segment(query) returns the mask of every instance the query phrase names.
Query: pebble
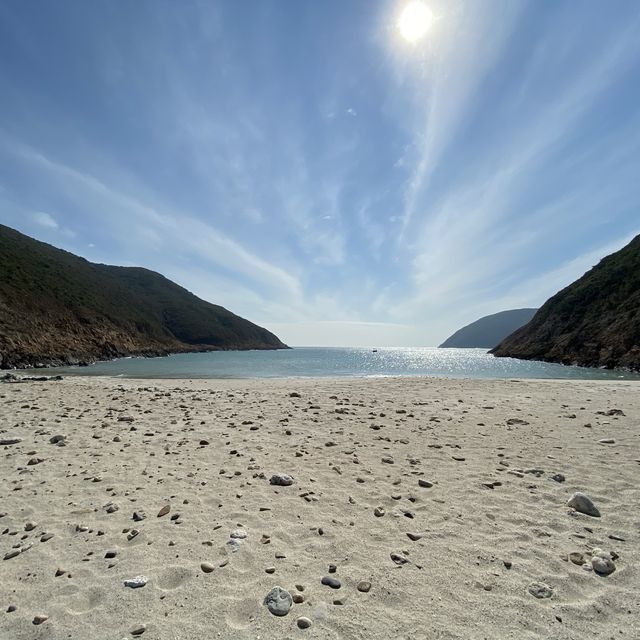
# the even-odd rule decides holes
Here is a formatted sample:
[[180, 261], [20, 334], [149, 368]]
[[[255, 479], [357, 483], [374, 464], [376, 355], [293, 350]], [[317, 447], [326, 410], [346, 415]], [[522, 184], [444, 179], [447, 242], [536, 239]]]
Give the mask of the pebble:
[[7, 552], [4, 556], [3, 560], [8, 560], [13, 558], [17, 556], [21, 553], [21, 549], [12, 549], [11, 551]]
[[17, 438], [10, 438], [0, 439], [0, 446], [6, 446], [20, 443], [22, 440], [22, 438], [15, 437]]
[[41, 536], [40, 541], [42, 542], [46, 542], [51, 539], [54, 535], [55, 534], [49, 533], [45, 533]]
[[324, 585], [331, 587], [333, 589], [337, 589], [341, 588], [341, 583], [337, 578], [330, 576], [326, 576], [321, 579], [321, 583]]
[[265, 568], [265, 572], [268, 574], [272, 574], [275, 573], [276, 569], [276, 568], [272, 566]]
[[271, 476], [270, 481], [270, 485], [283, 486], [288, 486], [292, 485], [294, 481], [292, 476], [282, 473], [276, 473]]
[[567, 502], [567, 506], [571, 507], [581, 513], [594, 517], [600, 517], [601, 515], [599, 511], [590, 498], [582, 492], [575, 492]]
[[161, 517], [169, 513], [170, 511], [170, 505], [166, 505], [164, 506], [163, 506], [159, 512], [158, 511], [157, 517]]
[[33, 618], [32, 622], [34, 625], [38, 625], [42, 624], [48, 620], [49, 616], [45, 615], [37, 615]]
[[130, 579], [124, 580], [124, 586], [129, 587], [133, 589], [143, 587], [147, 584], [148, 580], [146, 576], [140, 575]]
[[427, 480], [423, 479], [418, 479], [418, 485], [423, 488], [429, 488], [433, 487], [433, 483]]
[[591, 564], [593, 570], [600, 575], [608, 575], [614, 572], [616, 568], [610, 553], [597, 548], [592, 551], [593, 553]]
[[116, 557], [117, 555], [117, 551], [113, 549], [112, 549], [105, 551], [105, 556], [103, 556], [107, 559], [111, 559]]
[[129, 633], [134, 636], [138, 636], [143, 634], [146, 630], [146, 625], [142, 624], [137, 626]]
[[237, 529], [233, 531], [232, 531], [230, 535], [230, 538], [235, 539], [246, 539], [248, 535], [247, 531], [243, 529]]
[[17, 606], [12, 604], [13, 605], [9, 605], [6, 611], [8, 613], [14, 612], [17, 610]]
[[560, 483], [564, 482], [566, 478], [565, 477], [564, 475], [560, 473], [557, 473], [551, 476], [552, 481], [553, 480], [559, 483]]
[[299, 629], [306, 629], [311, 627], [312, 623], [310, 619], [305, 617], [301, 617], [297, 619], [296, 623]]
[[550, 598], [553, 594], [553, 589], [545, 583], [539, 582], [534, 582], [527, 587], [527, 591], [536, 598], [541, 599]]
[[372, 584], [368, 581], [359, 581], [357, 585], [357, 590], [361, 592], [366, 593], [370, 591]]
[[293, 604], [293, 600], [291, 594], [284, 589], [278, 586], [274, 586], [265, 597], [264, 603], [272, 614], [278, 616], [286, 616], [289, 612]]
[[28, 522], [24, 528], [26, 532], [31, 531], [37, 527], [36, 523], [32, 522]]
[[55, 573], [55, 577], [59, 577], [69, 572], [66, 569], [62, 568], [58, 568]]
[[374, 515], [377, 517], [381, 517], [385, 515], [385, 511], [383, 507], [376, 507], [374, 510]]
[[297, 593], [292, 595], [293, 602], [297, 604], [302, 604], [305, 600], [305, 599], [303, 595], [299, 593]]
[[202, 571], [205, 573], [210, 573], [214, 571], [214, 565], [208, 562], [202, 562], [200, 566]]
[[603, 438], [598, 441], [599, 444], [615, 444], [615, 440], [612, 438]]
[[410, 540], [415, 541], [416, 541], [420, 540], [423, 536], [423, 534], [407, 532], [407, 534], [406, 534]]
[[58, 435], [52, 436], [49, 441], [51, 444], [55, 444], [59, 446], [65, 446], [66, 442], [66, 436], [59, 434]]
[[578, 566], [582, 566], [585, 562], [583, 554], [579, 552], [573, 552], [569, 553], [568, 558], [572, 563]]

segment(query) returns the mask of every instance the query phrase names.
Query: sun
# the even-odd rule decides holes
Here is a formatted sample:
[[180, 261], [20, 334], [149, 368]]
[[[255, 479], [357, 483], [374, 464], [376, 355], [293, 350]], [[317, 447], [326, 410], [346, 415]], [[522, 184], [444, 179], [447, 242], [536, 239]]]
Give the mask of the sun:
[[433, 19], [433, 13], [427, 5], [418, 0], [413, 0], [405, 7], [400, 15], [398, 22], [398, 28], [403, 38], [409, 42], [415, 42], [424, 36], [431, 26]]

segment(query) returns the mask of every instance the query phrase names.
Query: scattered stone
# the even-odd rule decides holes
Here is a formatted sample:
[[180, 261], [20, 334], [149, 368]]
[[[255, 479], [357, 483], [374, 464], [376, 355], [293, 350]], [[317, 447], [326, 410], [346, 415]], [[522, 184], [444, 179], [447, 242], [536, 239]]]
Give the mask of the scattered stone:
[[417, 541], [421, 539], [423, 535], [424, 534], [407, 532], [406, 534], [409, 539], [413, 541]]
[[66, 444], [66, 436], [61, 434], [59, 434], [51, 437], [49, 441], [52, 445], [53, 444], [60, 446], [65, 446]]
[[598, 441], [599, 444], [615, 444], [615, 440], [612, 438], [603, 438]]
[[161, 508], [157, 515], [158, 518], [167, 515], [170, 511], [170, 505], [166, 505]]
[[144, 587], [148, 581], [147, 576], [140, 575], [130, 579], [124, 580], [124, 586], [132, 588], [132, 589]]
[[321, 579], [321, 583], [324, 585], [331, 587], [333, 589], [337, 589], [341, 588], [341, 582], [336, 578], [332, 576], [326, 576]]
[[134, 511], [132, 518], [135, 521], [140, 521], [144, 520], [146, 516], [141, 512]]
[[45, 533], [41, 536], [40, 541], [42, 542], [46, 542], [51, 539], [54, 535], [53, 533]]
[[433, 483], [427, 480], [423, 479], [418, 479], [418, 485], [423, 488], [431, 488], [433, 487]]
[[12, 438], [10, 438], [0, 439], [0, 446], [7, 446], [20, 443], [22, 440], [22, 438], [16, 437]]
[[296, 593], [292, 595], [293, 602], [297, 604], [302, 604], [305, 600], [305, 599], [303, 595], [298, 593]]
[[390, 557], [393, 562], [398, 565], [403, 565], [407, 563], [408, 559], [402, 555], [396, 553], [392, 553], [391, 552]]
[[243, 529], [237, 529], [233, 531], [232, 531], [230, 535], [231, 540], [232, 539], [246, 539], [248, 535], [247, 531]]
[[276, 616], [286, 616], [289, 612], [293, 604], [293, 600], [291, 594], [284, 589], [278, 586], [274, 586], [265, 597], [264, 603], [272, 614]]
[[200, 566], [201, 570], [205, 573], [209, 573], [213, 572], [215, 568], [214, 565], [208, 562], [202, 562]]
[[139, 636], [143, 634], [146, 630], [146, 625], [142, 624], [137, 626], [129, 633], [134, 636]]
[[557, 473], [553, 475], [552, 474], [551, 479], [559, 483], [561, 483], [565, 481], [566, 479], [564, 475], [560, 473]]
[[4, 560], [8, 560], [13, 558], [17, 556], [21, 553], [21, 549], [12, 549], [4, 555]]
[[66, 569], [62, 568], [58, 568], [55, 573], [55, 577], [60, 577], [68, 572]]
[[604, 576], [613, 573], [616, 569], [613, 559], [610, 553], [597, 548], [593, 550], [593, 554], [591, 562], [591, 566], [596, 573]]
[[275, 573], [276, 569], [276, 568], [272, 566], [265, 568], [265, 572], [268, 574], [272, 574]]
[[394, 459], [390, 456], [385, 456], [381, 458], [382, 463], [390, 464], [394, 464]]
[[585, 562], [583, 554], [579, 552], [573, 552], [569, 553], [568, 558], [572, 563], [578, 566], [582, 566]]
[[594, 517], [601, 517], [601, 514], [590, 498], [582, 492], [575, 492], [568, 501], [566, 505], [579, 512]]
[[116, 557], [117, 555], [117, 551], [113, 549], [112, 549], [105, 551], [105, 559], [112, 559]]
[[379, 506], [374, 509], [374, 515], [377, 517], [381, 517], [385, 515], [385, 511], [383, 507]]
[[310, 619], [305, 617], [301, 617], [297, 619], [296, 623], [299, 629], [306, 629], [311, 627], [312, 623]]
[[299, 398], [302, 396], [299, 393], [295, 392], [291, 392], [289, 395], [290, 398]]
[[287, 474], [281, 473], [276, 473], [271, 476], [270, 481], [270, 485], [284, 486], [288, 486], [292, 485], [294, 481], [293, 477]]
[[367, 593], [370, 591], [372, 584], [368, 581], [359, 581], [357, 585], [357, 590], [360, 592]]
[[330, 564], [328, 568], [329, 573], [335, 573], [337, 570], [337, 566], [334, 564]]
[[503, 563], [506, 569], [510, 570], [512, 568], [513, 564], [512, 562], [508, 560], [504, 560]]
[[38, 625], [42, 624], [48, 620], [49, 616], [45, 615], [37, 615], [33, 618], [32, 622], [34, 625]]
[[552, 597], [553, 593], [553, 589], [548, 585], [544, 583], [540, 582], [535, 582], [530, 584], [527, 588], [527, 590], [530, 594], [539, 599], [544, 599]]
[[17, 606], [12, 604], [13, 605], [9, 605], [6, 611], [8, 613], [14, 612], [17, 610]]

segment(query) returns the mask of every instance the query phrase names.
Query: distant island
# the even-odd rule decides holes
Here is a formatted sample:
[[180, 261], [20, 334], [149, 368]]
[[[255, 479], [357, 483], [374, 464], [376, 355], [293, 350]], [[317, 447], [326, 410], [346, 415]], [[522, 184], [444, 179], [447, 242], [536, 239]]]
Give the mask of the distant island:
[[511, 333], [531, 320], [537, 310], [533, 308], [524, 308], [522, 309], [508, 310], [483, 317], [470, 324], [463, 327], [457, 331], [441, 344], [439, 348], [483, 348], [490, 349], [495, 346]]
[[623, 368], [640, 371], [640, 234], [619, 251], [606, 257], [579, 279], [552, 297], [543, 305], [530, 322], [507, 337], [492, 350], [494, 355], [607, 368]]
[[0, 369], [89, 363], [94, 361], [134, 355], [155, 356], [178, 352], [288, 348], [277, 336], [220, 306], [206, 302], [159, 274], [143, 268], [96, 264], [0, 225]]

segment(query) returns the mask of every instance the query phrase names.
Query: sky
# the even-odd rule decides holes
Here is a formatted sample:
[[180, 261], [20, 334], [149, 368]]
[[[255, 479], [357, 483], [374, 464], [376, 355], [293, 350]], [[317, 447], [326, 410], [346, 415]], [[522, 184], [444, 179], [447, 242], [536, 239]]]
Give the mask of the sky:
[[291, 346], [431, 346], [480, 316], [506, 309], [537, 306], [640, 232], [640, 1], [424, 0], [434, 19], [424, 37], [409, 43], [398, 28], [399, 17], [410, 0], [93, 0], [0, 0], [0, 222], [95, 262], [141, 266], [158, 271], [198, 295], [270, 329]]

